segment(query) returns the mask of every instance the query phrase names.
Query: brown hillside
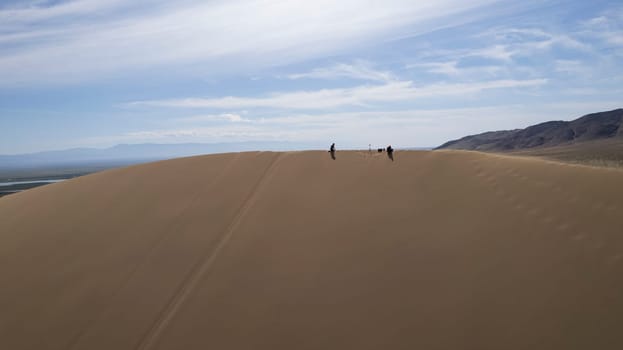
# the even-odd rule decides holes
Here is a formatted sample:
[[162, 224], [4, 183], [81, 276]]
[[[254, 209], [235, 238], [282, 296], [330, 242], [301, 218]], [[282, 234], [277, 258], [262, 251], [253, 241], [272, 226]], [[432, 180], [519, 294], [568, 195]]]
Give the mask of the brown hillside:
[[623, 239], [620, 216], [623, 211], [623, 171], [555, 163], [536, 159], [458, 151], [396, 152], [394, 163], [380, 153], [339, 152], [333, 161], [326, 152], [258, 153], [222, 154], [171, 160], [98, 173], [0, 198], [0, 349], [512, 349], [623, 349]]
[[615, 139], [621, 139], [623, 135], [623, 109], [617, 109], [611, 111], [592, 113], [571, 121], [550, 121], [530, 126], [524, 129], [486, 132], [481, 134], [467, 136], [460, 139], [447, 142], [436, 149], [456, 149], [501, 152], [524, 150], [581, 144], [585, 142]]

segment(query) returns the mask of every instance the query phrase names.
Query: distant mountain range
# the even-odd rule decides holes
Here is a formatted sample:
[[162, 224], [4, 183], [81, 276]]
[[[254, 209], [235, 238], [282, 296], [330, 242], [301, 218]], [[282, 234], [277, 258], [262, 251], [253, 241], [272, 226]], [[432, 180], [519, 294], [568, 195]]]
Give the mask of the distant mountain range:
[[585, 142], [603, 140], [611, 140], [615, 138], [623, 138], [623, 129], [621, 125], [623, 121], [623, 108], [610, 111], [589, 114], [572, 121], [551, 121], [538, 124], [522, 129], [488, 132], [464, 137], [460, 139], [447, 142], [435, 149], [457, 149], [501, 152], [508, 151], [514, 151], [537, 148], [544, 148], [571, 145]]
[[0, 155], [0, 170], [11, 169], [49, 167], [90, 164], [128, 164], [156, 160], [161, 160], [179, 157], [213, 153], [259, 150], [290, 150], [295, 148], [292, 144], [285, 142], [242, 142], [238, 143], [214, 143], [210, 144], [196, 143], [174, 144], [123, 144], [104, 149], [88, 148], [80, 148], [56, 151], [50, 151], [26, 154], [12, 155]]

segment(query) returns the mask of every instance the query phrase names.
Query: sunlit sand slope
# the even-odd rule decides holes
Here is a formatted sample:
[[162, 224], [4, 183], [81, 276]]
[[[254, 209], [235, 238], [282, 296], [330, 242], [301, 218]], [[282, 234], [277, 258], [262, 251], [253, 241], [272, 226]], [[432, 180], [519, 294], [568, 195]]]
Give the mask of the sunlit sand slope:
[[623, 171], [561, 164], [534, 159], [455, 151], [430, 152], [397, 152], [393, 162], [383, 154], [363, 152], [338, 152], [334, 161], [327, 152], [261, 153], [224, 154], [179, 159], [102, 172], [0, 198], [0, 349], [503, 349], [623, 349]]

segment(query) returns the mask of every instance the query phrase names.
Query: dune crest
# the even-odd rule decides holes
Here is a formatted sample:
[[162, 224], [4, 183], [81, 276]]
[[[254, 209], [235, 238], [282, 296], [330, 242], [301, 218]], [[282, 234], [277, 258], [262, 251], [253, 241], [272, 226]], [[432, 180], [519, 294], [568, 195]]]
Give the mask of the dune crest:
[[337, 152], [335, 161], [324, 151], [278, 153], [258, 152], [213, 155], [175, 159], [102, 172], [0, 198], [0, 349], [459, 349], [588, 349], [623, 348], [620, 326], [623, 321], [623, 239], [619, 217], [623, 210], [623, 171], [464, 151], [396, 152], [392, 163], [383, 153]]

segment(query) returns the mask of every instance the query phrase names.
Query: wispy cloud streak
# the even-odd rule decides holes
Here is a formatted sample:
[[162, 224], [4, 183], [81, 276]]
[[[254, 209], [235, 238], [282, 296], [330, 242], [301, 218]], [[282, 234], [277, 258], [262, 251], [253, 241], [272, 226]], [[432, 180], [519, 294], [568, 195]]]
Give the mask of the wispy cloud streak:
[[144, 106], [182, 108], [206, 108], [227, 109], [250, 108], [305, 109], [322, 109], [337, 108], [347, 106], [364, 106], [380, 102], [404, 101], [421, 98], [429, 98], [470, 94], [492, 89], [535, 87], [547, 83], [547, 79], [533, 79], [531, 80], [499, 80], [471, 83], [458, 83], [452, 84], [442, 83], [419, 87], [414, 85], [412, 81], [399, 81], [391, 82], [381, 85], [363, 85], [350, 88], [328, 89], [309, 91], [283, 92], [273, 93], [265, 97], [243, 97], [231, 96], [215, 98], [189, 98], [129, 102], [127, 106]]
[[[388, 0], [382, 3], [370, 0], [316, 1], [239, 0], [206, 2], [189, 0], [169, 5], [162, 1], [151, 2], [148, 11], [112, 11], [118, 7], [129, 6], [126, 1], [78, 0], [52, 5], [0, 10], [0, 43], [21, 38], [19, 44], [0, 56], [0, 72], [3, 84], [47, 82], [55, 83], [96, 79], [115, 72], [183, 64], [199, 64], [207, 71], [218, 62], [219, 71], [228, 67], [235, 68], [293, 62], [388, 39], [405, 28], [433, 21], [451, 21], [451, 16], [500, 0], [479, 0], [467, 2], [455, 0], [443, 0], [427, 3], [404, 0]], [[46, 33], [47, 41], [36, 40], [38, 34]], [[90, 16], [87, 23], [79, 20], [86, 13]], [[99, 15], [104, 10], [109, 10], [110, 16]], [[63, 33], [58, 36], [50, 35], [56, 31]]]
[[328, 67], [316, 68], [309, 72], [292, 74], [288, 75], [288, 79], [335, 79], [344, 78], [382, 82], [388, 82], [398, 79], [391, 72], [374, 69], [370, 63], [359, 60], [351, 64], [342, 63], [338, 63]]

